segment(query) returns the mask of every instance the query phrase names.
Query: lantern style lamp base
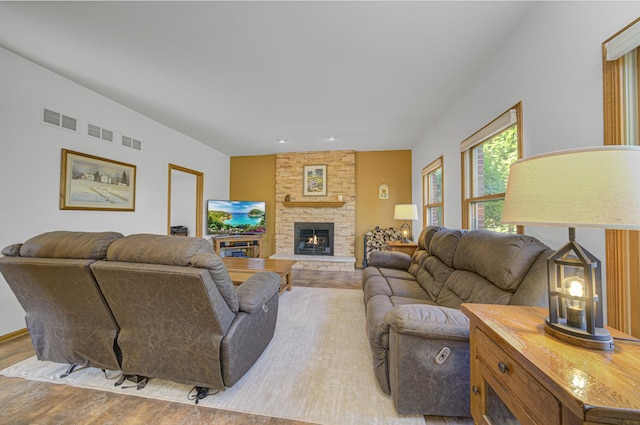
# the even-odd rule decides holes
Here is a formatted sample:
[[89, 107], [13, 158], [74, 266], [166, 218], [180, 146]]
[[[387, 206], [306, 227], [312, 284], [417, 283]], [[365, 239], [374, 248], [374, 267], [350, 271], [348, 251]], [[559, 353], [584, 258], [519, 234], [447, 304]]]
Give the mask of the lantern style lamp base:
[[602, 350], [610, 351], [614, 349], [614, 341], [608, 330], [601, 328], [595, 328], [595, 334], [591, 334], [584, 330], [573, 327], [563, 323], [561, 318], [559, 323], [552, 323], [547, 319], [545, 322], [544, 329], [547, 334], [555, 338], [567, 343], [589, 349]]
[[400, 240], [404, 243], [408, 243], [410, 240], [411, 229], [408, 223], [406, 221], [400, 226], [402, 239]]

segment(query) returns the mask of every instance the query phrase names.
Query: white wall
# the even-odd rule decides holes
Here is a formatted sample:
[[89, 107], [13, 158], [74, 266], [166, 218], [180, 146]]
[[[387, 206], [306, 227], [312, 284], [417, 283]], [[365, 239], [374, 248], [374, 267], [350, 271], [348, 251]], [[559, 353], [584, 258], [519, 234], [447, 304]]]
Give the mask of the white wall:
[[[539, 2], [511, 37], [496, 47], [496, 54], [485, 64], [478, 64], [477, 79], [463, 83], [467, 88], [466, 94], [447, 109], [438, 123], [413, 149], [413, 200], [418, 204], [422, 203], [420, 170], [440, 156], [444, 154], [445, 227], [461, 228], [461, 176], [459, 143], [519, 101], [523, 105], [524, 156], [564, 149], [603, 145], [602, 58], [601, 43], [640, 16], [640, 2]], [[601, 260], [605, 257], [604, 230], [577, 229], [577, 241]], [[558, 248], [568, 241], [568, 230], [563, 228], [526, 227], [525, 232], [540, 239], [553, 248]]]
[[[167, 218], [168, 162], [203, 172], [205, 177], [204, 198], [224, 199], [229, 197], [229, 157], [154, 121], [5, 50], [0, 48], [0, 200], [0, 249], [10, 244], [21, 242], [40, 233], [53, 230], [116, 231], [127, 234], [144, 232], [166, 234]], [[115, 212], [59, 210], [59, 199], [61, 148], [68, 149], [137, 165], [136, 212]], [[0, 278], [0, 336], [25, 327], [24, 313], [4, 279]], [[141, 152], [121, 147], [118, 143], [110, 144], [84, 135], [88, 121], [116, 131], [117, 141], [123, 133], [143, 141]], [[80, 118], [81, 135], [39, 123], [39, 111], [40, 105]]]

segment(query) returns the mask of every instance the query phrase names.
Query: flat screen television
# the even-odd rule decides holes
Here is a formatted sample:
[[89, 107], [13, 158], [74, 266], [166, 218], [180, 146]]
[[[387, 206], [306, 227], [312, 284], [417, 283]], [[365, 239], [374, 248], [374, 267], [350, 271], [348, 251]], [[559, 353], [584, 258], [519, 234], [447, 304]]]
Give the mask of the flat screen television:
[[207, 234], [213, 235], [217, 234], [228, 235], [258, 234], [265, 233], [265, 220], [266, 206], [264, 201], [243, 201], [221, 200], [207, 200]]

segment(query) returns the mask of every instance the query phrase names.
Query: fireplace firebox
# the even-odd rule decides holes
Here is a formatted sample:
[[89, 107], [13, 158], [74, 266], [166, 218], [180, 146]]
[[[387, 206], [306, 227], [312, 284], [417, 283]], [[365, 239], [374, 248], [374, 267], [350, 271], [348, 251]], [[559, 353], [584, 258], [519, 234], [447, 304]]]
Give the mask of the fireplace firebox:
[[333, 256], [334, 223], [294, 222], [294, 254], [299, 255], [322, 255]]

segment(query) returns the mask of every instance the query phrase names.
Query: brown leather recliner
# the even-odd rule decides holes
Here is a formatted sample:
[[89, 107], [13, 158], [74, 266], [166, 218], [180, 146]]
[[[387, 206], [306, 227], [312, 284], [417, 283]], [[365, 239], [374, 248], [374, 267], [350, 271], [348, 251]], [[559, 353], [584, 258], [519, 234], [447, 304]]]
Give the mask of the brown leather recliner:
[[274, 333], [278, 307], [279, 274], [269, 272], [257, 273], [238, 287], [234, 287], [222, 260], [214, 253], [211, 243], [203, 239], [141, 234], [121, 238], [109, 247], [106, 260], [93, 263], [91, 268], [120, 328], [118, 341], [122, 352], [122, 370], [124, 374], [166, 379], [205, 388], [220, 389], [234, 385], [252, 366], [270, 342]]
[[55, 362], [114, 370], [119, 370], [119, 349], [116, 342], [119, 328], [97, 285], [90, 267], [95, 261], [106, 258], [107, 249], [113, 241], [123, 237], [120, 233], [112, 232], [93, 233], [85, 232], [55, 231], [38, 235], [21, 244], [8, 246], [1, 253], [5, 256], [0, 259], [0, 271], [26, 313], [26, 324], [38, 359]]

